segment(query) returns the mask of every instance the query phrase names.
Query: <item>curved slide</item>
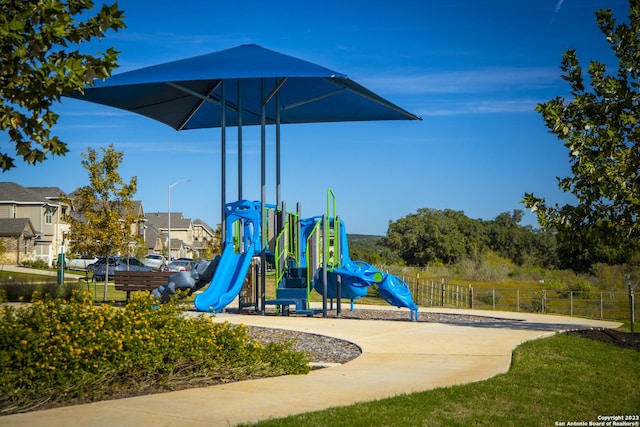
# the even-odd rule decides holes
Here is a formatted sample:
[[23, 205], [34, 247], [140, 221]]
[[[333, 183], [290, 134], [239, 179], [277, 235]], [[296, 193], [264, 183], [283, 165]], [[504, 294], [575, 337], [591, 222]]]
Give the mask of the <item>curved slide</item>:
[[[227, 223], [226, 224], [226, 241], [216, 269], [210, 284], [203, 292], [195, 297], [194, 302], [195, 307], [198, 311], [211, 312], [217, 312], [222, 310], [237, 297], [241, 290], [260, 239], [260, 202], [244, 200], [240, 200], [236, 202], [229, 203], [225, 206]], [[242, 227], [242, 242], [235, 242], [239, 245], [234, 244], [233, 238], [236, 225]]]
[[249, 246], [246, 252], [242, 253], [235, 253], [233, 245], [227, 245], [224, 249], [212, 280], [209, 285], [203, 293], [196, 295], [193, 303], [198, 311], [211, 312], [217, 312], [221, 310], [234, 300], [241, 290], [245, 278], [248, 272], [254, 252], [254, 245]]
[[[340, 219], [340, 242], [342, 249], [342, 266], [328, 271], [327, 278], [327, 298], [337, 298], [337, 275], [341, 277], [341, 298], [356, 299], [367, 295], [367, 290], [370, 285], [377, 284], [381, 297], [389, 304], [398, 307], [407, 307], [411, 312], [411, 317], [417, 319], [418, 307], [413, 300], [410, 289], [404, 280], [393, 275], [384, 273], [364, 261], [354, 261], [350, 259], [349, 254], [346, 228]], [[322, 295], [323, 289], [320, 281], [315, 281], [314, 289]]]

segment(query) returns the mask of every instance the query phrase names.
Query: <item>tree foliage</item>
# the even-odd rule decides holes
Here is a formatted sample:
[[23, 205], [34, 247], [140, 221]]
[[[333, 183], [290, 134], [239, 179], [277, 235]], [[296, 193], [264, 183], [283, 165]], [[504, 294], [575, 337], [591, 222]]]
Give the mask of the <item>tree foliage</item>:
[[596, 21], [619, 62], [616, 73], [609, 73], [605, 64], [596, 60], [591, 60], [585, 74], [575, 50], [568, 50], [563, 54], [561, 63], [562, 77], [569, 85], [571, 100], [566, 100], [560, 96], [537, 106], [550, 132], [563, 142], [568, 151], [572, 175], [557, 180], [560, 190], [573, 194], [576, 200], [575, 204], [549, 206], [545, 199], [526, 192], [523, 203], [537, 214], [539, 224], [543, 227], [557, 230], [560, 249], [564, 254], [563, 258], [571, 263], [568, 267], [586, 269], [595, 262], [621, 263], [626, 261], [638, 248], [640, 233], [638, 218], [640, 214], [640, 109], [639, 86], [640, 60], [640, 3], [636, 0], [630, 0], [629, 23], [618, 23], [610, 9], [596, 11]]
[[133, 177], [126, 184], [119, 174], [118, 168], [123, 158], [123, 153], [115, 150], [111, 144], [108, 149], [100, 148], [99, 152], [89, 147], [82, 155], [83, 159], [82, 164], [89, 174], [89, 184], [76, 190], [72, 195], [65, 197], [64, 201], [72, 206], [72, 210], [63, 217], [64, 221], [70, 223], [70, 249], [74, 253], [107, 257], [119, 253], [126, 253], [128, 243], [135, 240], [136, 236], [132, 234], [132, 226], [140, 219], [135, 216], [132, 198], [136, 192], [137, 178]]
[[380, 243], [387, 248], [396, 252], [406, 264], [424, 266], [434, 262], [451, 264], [466, 260], [474, 262], [487, 257], [489, 252], [509, 260], [518, 265], [554, 266], [556, 262], [554, 240], [552, 233], [520, 225], [523, 215], [523, 211], [515, 210], [511, 213], [503, 213], [490, 222], [469, 218], [462, 212], [447, 209], [443, 211], [424, 208], [394, 222], [390, 222], [386, 237]]
[[[15, 147], [15, 154], [29, 164], [33, 164], [44, 161], [48, 155], [65, 155], [68, 151], [67, 145], [51, 133], [52, 127], [56, 124], [58, 117], [51, 109], [53, 103], [59, 101], [64, 93], [81, 90], [87, 85], [93, 84], [94, 79], [105, 79], [116, 67], [117, 52], [111, 47], [95, 56], [82, 53], [76, 47], [104, 37], [106, 31], [124, 28], [123, 12], [118, 9], [117, 3], [110, 6], [105, 5], [93, 16], [88, 15], [95, 4], [89, 0], [48, 1], [44, 0], [0, 0], [0, 129], [8, 134]], [[0, 168], [5, 171], [15, 167], [13, 154], [4, 147], [0, 153]]]

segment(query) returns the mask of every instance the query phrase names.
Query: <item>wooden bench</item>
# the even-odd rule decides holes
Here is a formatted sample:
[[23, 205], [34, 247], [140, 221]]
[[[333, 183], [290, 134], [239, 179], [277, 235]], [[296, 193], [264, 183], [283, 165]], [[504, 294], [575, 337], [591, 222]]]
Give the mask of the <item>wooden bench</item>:
[[125, 291], [127, 301], [129, 301], [131, 291], [152, 291], [157, 288], [168, 283], [168, 277], [176, 272], [153, 272], [131, 271], [120, 271], [116, 270], [114, 274], [115, 289], [121, 291]]

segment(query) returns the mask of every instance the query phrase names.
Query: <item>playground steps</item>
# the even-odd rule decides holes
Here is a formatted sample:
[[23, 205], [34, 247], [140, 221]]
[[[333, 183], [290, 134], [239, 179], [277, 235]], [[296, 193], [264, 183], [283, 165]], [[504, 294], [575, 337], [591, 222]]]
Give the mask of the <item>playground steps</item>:
[[288, 268], [286, 275], [281, 282], [276, 290], [276, 298], [264, 301], [266, 305], [275, 305], [280, 307], [282, 315], [289, 315], [290, 306], [295, 306], [295, 314], [304, 315], [312, 317], [319, 311], [307, 309], [308, 305], [308, 295], [306, 279], [306, 269], [302, 268]]

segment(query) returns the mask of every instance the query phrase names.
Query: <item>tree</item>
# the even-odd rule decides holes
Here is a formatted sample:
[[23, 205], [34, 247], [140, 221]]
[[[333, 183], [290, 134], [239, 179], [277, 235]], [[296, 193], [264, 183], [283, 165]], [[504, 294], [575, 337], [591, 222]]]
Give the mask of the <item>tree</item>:
[[[118, 168], [123, 158], [123, 153], [115, 150], [111, 144], [108, 149], [100, 148], [98, 152], [89, 147], [83, 157], [82, 165], [88, 171], [89, 179], [89, 184], [76, 190], [71, 196], [63, 197], [64, 202], [72, 206], [72, 210], [63, 216], [63, 220], [70, 224], [69, 238], [71, 251], [81, 254], [102, 256], [106, 258], [117, 253], [128, 253], [128, 243], [138, 237], [132, 234], [132, 228], [140, 219], [135, 216], [132, 198], [136, 191], [137, 183], [137, 177], [132, 177], [129, 183], [125, 183], [118, 172]], [[106, 301], [106, 282], [109, 274], [105, 274], [105, 291], [104, 296]]]
[[537, 229], [532, 229], [534, 227], [519, 225], [523, 218], [524, 211], [514, 209], [512, 213], [505, 212], [500, 214], [493, 220], [484, 222], [488, 237], [488, 247], [500, 255], [509, 259], [518, 265], [533, 265], [549, 267], [557, 267], [557, 262], [554, 235], [549, 231]]
[[629, 23], [617, 23], [610, 9], [596, 11], [596, 20], [618, 61], [617, 73], [608, 73], [605, 64], [596, 60], [589, 61], [587, 83], [575, 50], [568, 50], [563, 54], [561, 64], [562, 78], [569, 83], [571, 100], [558, 97], [537, 106], [536, 110], [540, 112], [548, 129], [567, 147], [572, 176], [558, 179], [558, 186], [562, 191], [573, 193], [577, 202], [573, 204], [548, 206], [545, 199], [526, 192], [522, 202], [537, 215], [539, 225], [557, 231], [559, 247], [565, 252], [564, 260], [575, 259], [574, 268], [585, 269], [595, 262], [621, 263], [626, 261], [639, 247], [640, 227], [637, 222], [640, 215], [640, 102], [639, 94], [640, 52], [640, 1], [630, 0]]
[[431, 262], [436, 261], [447, 263], [455, 263], [465, 256], [475, 256], [486, 244], [486, 234], [481, 221], [471, 219], [465, 216], [464, 213], [448, 209], [441, 211], [433, 209], [422, 208], [418, 210], [417, 214], [411, 214], [394, 222], [390, 222], [386, 237], [383, 240], [383, 245], [392, 250], [397, 251], [400, 257], [409, 265], [427, 265]]
[[[105, 5], [93, 16], [87, 16], [94, 6], [91, 0], [46, 1], [42, 0], [0, 0], [0, 129], [7, 133], [16, 147], [15, 154], [29, 164], [33, 164], [44, 161], [48, 155], [65, 155], [68, 151], [67, 145], [51, 133], [52, 127], [56, 124], [58, 117], [51, 109], [53, 103], [59, 101], [64, 93], [81, 90], [87, 85], [93, 84], [94, 79], [105, 79], [116, 67], [117, 52], [112, 48], [93, 56], [69, 49], [104, 37], [106, 31], [124, 28], [123, 13], [116, 4], [109, 6]], [[0, 168], [4, 171], [15, 167], [13, 153], [0, 152]], [[83, 22], [77, 18], [86, 18]]]

